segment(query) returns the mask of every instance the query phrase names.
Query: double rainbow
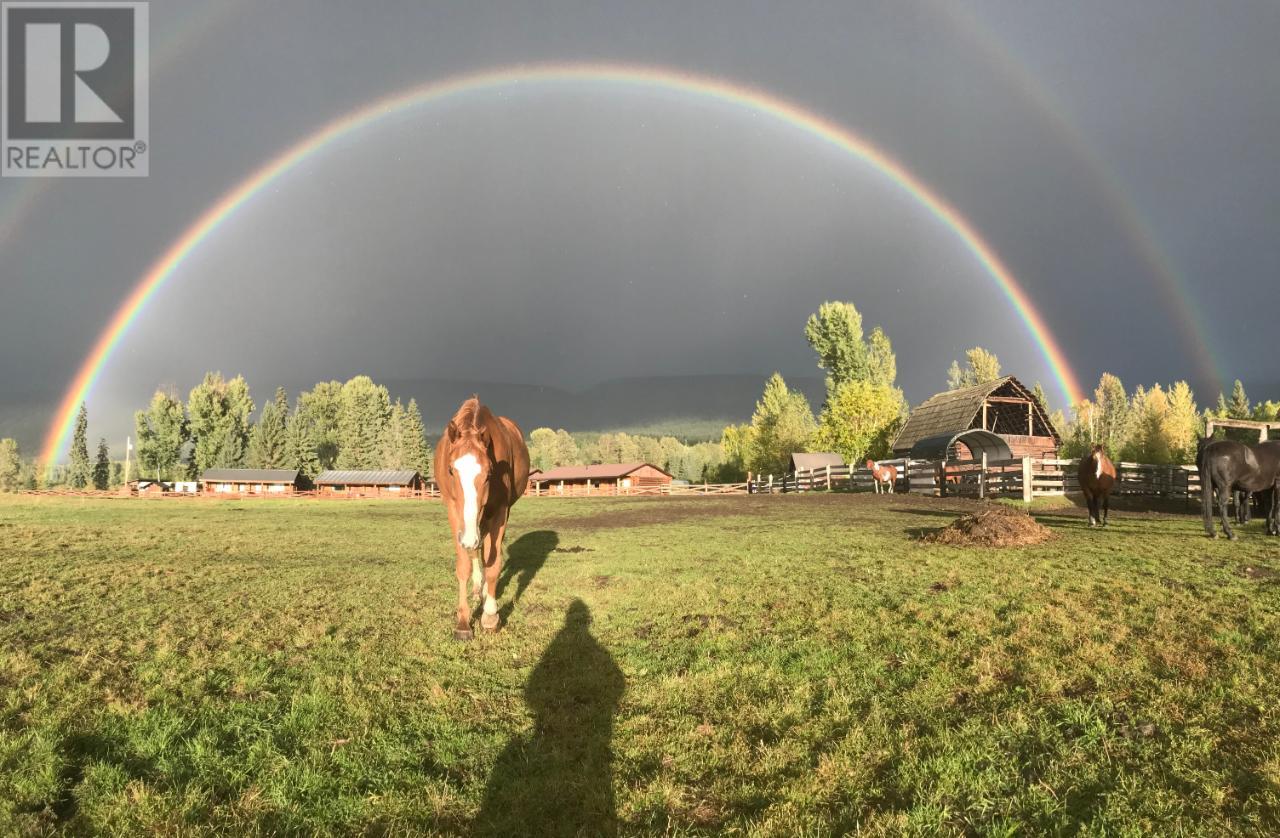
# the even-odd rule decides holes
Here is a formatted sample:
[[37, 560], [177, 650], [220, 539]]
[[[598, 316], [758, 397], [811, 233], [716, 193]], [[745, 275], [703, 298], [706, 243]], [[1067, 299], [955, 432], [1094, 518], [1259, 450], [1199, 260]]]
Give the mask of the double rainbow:
[[336, 118], [263, 165], [209, 207], [156, 261], [113, 315], [65, 393], [46, 436], [41, 461], [52, 464], [66, 448], [79, 404], [86, 399], [109, 358], [148, 301], [192, 252], [255, 195], [331, 143], [388, 116], [410, 108], [496, 88], [518, 88], [538, 84], [572, 82], [606, 83], [675, 92], [726, 103], [778, 119], [800, 132], [860, 159], [892, 180], [952, 231], [995, 281], [1013, 307], [1050, 368], [1059, 391], [1072, 405], [1084, 398], [1079, 382], [1044, 320], [1007, 267], [973, 226], [950, 204], [889, 155], [846, 128], [804, 108], [757, 89], [714, 78], [646, 66], [586, 63], [510, 67], [447, 78], [397, 92]]

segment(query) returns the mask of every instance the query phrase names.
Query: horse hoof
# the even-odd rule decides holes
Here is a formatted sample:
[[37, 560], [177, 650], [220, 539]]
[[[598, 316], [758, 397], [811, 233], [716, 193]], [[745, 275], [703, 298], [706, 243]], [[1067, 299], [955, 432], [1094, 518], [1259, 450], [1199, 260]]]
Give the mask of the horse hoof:
[[1233, 533], [1228, 536], [1229, 541], [1234, 541], [1238, 540], [1238, 536]]
[[464, 629], [460, 628], [456, 628], [454, 634], [455, 640], [462, 641], [469, 641], [473, 639], [473, 631], [469, 628]]
[[481, 617], [481, 625], [484, 630], [491, 633], [497, 632], [500, 627], [500, 621], [497, 614], [490, 615], [486, 614]]

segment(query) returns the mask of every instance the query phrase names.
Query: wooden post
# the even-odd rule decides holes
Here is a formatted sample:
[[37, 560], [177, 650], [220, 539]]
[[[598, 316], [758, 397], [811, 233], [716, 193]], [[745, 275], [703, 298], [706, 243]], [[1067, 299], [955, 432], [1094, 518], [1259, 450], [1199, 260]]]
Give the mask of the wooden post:
[[831, 468], [830, 464], [826, 464], [826, 487], [827, 491], [831, 491]]
[[[985, 499], [986, 493], [987, 471], [987, 452], [983, 450], [981, 461], [979, 487], [979, 499]], [[984, 414], [985, 412], [985, 403], [984, 405]]]
[[936, 475], [936, 479], [939, 489], [939, 497], [947, 497], [946, 467], [945, 459], [938, 462], [935, 468]]
[[770, 474], [768, 482], [768, 490], [771, 495], [773, 491], [774, 475]]
[[1023, 458], [1022, 463], [1023, 499], [1024, 503], [1030, 503], [1033, 498], [1033, 491], [1032, 458], [1028, 456]]
[[988, 419], [988, 403], [985, 399], [982, 406], [982, 429], [987, 431]]
[[1033, 406], [1031, 402], [1028, 402], [1028, 436], [1034, 436], [1034, 419]]

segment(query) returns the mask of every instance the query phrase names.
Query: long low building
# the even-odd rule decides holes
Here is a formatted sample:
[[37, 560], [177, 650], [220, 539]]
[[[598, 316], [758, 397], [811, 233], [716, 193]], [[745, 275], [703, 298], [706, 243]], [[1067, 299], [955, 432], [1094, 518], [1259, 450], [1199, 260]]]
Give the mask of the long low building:
[[420, 492], [423, 488], [423, 479], [417, 470], [328, 470], [315, 477], [314, 483], [319, 493], [323, 494], [368, 497], [388, 496], [406, 496], [412, 493]]
[[297, 491], [301, 474], [298, 470], [280, 469], [213, 468], [204, 471], [200, 476], [199, 481], [202, 493], [225, 494], [291, 494]]
[[615, 464], [597, 464], [585, 466], [561, 466], [531, 475], [530, 479], [537, 493], [588, 493], [594, 490], [602, 492], [625, 493], [632, 491], [659, 491], [671, 485], [673, 479], [672, 475], [650, 464], [642, 462]]

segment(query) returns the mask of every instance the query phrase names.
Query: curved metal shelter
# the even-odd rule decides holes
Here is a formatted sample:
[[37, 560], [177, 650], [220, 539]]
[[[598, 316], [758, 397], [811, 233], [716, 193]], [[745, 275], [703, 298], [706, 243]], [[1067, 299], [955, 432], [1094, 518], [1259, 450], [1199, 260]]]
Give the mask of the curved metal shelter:
[[950, 459], [954, 445], [961, 441], [972, 453], [975, 459], [980, 459], [985, 452], [989, 460], [1007, 460], [1013, 458], [1013, 453], [1005, 439], [989, 431], [978, 429], [970, 429], [954, 433], [945, 433], [927, 437], [916, 441], [910, 450], [910, 457], [914, 459], [937, 460]]

